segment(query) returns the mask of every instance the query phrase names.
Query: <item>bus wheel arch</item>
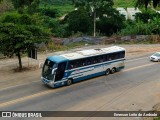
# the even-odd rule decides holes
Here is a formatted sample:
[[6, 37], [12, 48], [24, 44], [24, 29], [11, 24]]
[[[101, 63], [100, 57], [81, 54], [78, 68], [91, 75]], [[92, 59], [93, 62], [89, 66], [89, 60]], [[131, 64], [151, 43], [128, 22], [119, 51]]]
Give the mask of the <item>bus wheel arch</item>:
[[73, 83], [73, 79], [71, 78], [70, 77], [67, 81], [67, 86], [69, 86]]
[[113, 67], [111, 70], [111, 72], [112, 74], [116, 72], [116, 67]]
[[109, 67], [107, 70], [106, 68], [105, 75], [109, 75], [111, 71]]

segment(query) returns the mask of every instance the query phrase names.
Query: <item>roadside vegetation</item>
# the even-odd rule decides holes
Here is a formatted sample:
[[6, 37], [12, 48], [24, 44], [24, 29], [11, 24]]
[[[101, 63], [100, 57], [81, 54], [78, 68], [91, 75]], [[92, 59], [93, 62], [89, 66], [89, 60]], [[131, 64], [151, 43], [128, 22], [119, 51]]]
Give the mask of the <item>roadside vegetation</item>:
[[160, 117], [156, 118], [152, 119], [154, 120], [160, 120]]

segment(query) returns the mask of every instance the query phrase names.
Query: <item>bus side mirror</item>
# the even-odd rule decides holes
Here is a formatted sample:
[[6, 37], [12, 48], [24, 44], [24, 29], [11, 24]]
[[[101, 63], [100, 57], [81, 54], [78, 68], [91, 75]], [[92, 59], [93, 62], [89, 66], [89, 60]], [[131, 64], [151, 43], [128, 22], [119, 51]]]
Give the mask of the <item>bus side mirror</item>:
[[55, 72], [57, 69], [58, 68], [54, 68], [53, 70], [52, 68], [52, 74], [55, 74]]
[[43, 68], [44, 63], [39, 63], [39, 68]]

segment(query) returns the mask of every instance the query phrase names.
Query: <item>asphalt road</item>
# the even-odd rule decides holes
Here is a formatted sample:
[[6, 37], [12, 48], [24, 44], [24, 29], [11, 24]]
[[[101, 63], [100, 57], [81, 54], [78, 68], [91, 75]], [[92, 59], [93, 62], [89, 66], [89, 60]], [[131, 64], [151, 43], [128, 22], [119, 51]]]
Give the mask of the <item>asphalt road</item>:
[[[156, 62], [150, 62], [147, 56], [142, 57], [130, 59], [126, 60], [125, 69], [121, 71], [114, 74], [111, 74], [107, 76], [101, 76], [71, 85], [72, 86], [67, 86], [55, 89], [50, 88], [42, 84], [40, 80], [40, 76], [34, 77], [28, 79], [34, 79], [33, 82], [16, 86], [14, 87], [3, 89], [0, 90], [0, 111], [60, 111], [113, 111], [122, 110], [126, 111], [128, 110], [132, 111], [145, 110], [151, 110], [153, 105], [154, 105], [160, 101], [160, 63]], [[82, 118], [75, 118], [78, 119], [97, 119], [95, 118]], [[63, 119], [62, 117], [57, 119]]]

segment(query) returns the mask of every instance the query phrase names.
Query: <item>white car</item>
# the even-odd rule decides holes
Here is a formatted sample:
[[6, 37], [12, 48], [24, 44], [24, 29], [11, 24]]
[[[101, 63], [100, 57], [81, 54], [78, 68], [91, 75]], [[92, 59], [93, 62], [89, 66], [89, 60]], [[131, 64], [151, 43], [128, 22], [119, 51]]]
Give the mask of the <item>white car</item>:
[[153, 61], [159, 61], [160, 63], [160, 52], [158, 52], [154, 53], [154, 54], [150, 56], [150, 60]]

